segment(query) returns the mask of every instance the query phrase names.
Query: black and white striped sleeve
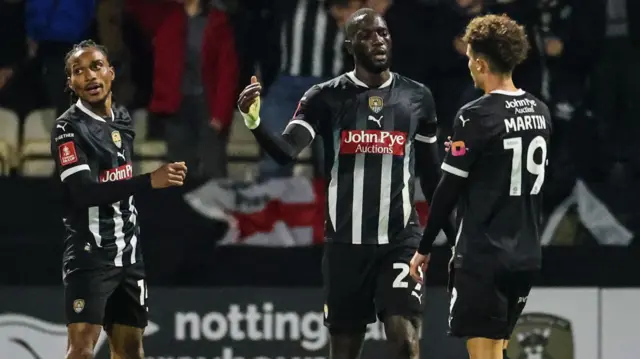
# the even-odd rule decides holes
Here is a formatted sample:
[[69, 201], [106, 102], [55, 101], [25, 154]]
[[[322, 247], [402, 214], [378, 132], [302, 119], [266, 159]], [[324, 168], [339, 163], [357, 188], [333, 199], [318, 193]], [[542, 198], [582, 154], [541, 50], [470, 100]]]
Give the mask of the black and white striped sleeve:
[[436, 135], [437, 131], [437, 119], [434, 99], [430, 90], [425, 86], [423, 86], [423, 92], [420, 100], [422, 105], [418, 107], [418, 111], [416, 115], [418, 118], [418, 126], [415, 137], [416, 141], [424, 143], [436, 143], [437, 139]]

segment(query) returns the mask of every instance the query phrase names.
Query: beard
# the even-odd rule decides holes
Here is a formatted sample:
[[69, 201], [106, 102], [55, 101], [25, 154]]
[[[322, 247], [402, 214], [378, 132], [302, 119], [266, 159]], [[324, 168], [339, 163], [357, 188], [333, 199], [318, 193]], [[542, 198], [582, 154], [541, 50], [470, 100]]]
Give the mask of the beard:
[[387, 53], [386, 60], [382, 61], [377, 61], [367, 54], [361, 49], [354, 49], [355, 60], [357, 64], [363, 67], [368, 72], [375, 74], [379, 74], [389, 69], [391, 61], [391, 55], [389, 51]]
[[109, 86], [104, 93], [104, 95], [98, 98], [93, 98], [89, 96], [85, 96], [87, 97], [81, 99], [86, 102], [92, 106], [93, 107], [101, 106], [105, 104], [107, 100], [112, 93], [111, 89]]

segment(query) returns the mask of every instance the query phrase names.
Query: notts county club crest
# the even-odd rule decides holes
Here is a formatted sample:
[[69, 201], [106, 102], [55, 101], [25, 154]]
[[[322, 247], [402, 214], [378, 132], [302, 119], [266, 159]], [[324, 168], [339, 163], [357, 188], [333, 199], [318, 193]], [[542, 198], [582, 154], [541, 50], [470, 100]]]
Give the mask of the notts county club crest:
[[111, 134], [114, 144], [119, 148], [121, 148], [122, 145], [121, 136], [119, 132], [120, 131], [113, 131]]
[[383, 101], [381, 97], [377, 96], [371, 96], [370, 98], [369, 96], [368, 104], [370, 108], [373, 112], [377, 114], [380, 113], [383, 107]]
[[85, 305], [85, 301], [82, 299], [75, 299], [73, 303], [73, 310], [77, 313], [79, 313], [83, 311]]

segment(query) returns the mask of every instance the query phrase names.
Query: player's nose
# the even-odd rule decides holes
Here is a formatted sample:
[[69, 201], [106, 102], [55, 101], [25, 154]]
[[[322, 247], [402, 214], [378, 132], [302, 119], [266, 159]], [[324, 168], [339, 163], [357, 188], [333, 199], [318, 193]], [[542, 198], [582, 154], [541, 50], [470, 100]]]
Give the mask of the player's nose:
[[85, 82], [89, 83], [96, 80], [97, 79], [97, 75], [95, 71], [91, 70], [86, 70], [88, 71], [84, 71]]

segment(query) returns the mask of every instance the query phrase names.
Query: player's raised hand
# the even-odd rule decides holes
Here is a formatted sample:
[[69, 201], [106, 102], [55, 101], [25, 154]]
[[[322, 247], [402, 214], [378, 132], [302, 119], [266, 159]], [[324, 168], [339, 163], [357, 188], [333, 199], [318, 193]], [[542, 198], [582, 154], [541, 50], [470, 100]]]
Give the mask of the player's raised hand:
[[173, 186], [182, 186], [186, 177], [187, 171], [187, 165], [183, 162], [175, 162], [173, 163], [169, 163], [162, 166], [156, 170], [151, 173], [151, 182], [152, 188], [157, 189], [165, 188]]
[[410, 262], [410, 274], [415, 281], [423, 285], [424, 284], [423, 277], [426, 272], [430, 258], [430, 254], [424, 255], [421, 254], [416, 251], [416, 252]]
[[240, 94], [237, 102], [238, 108], [244, 119], [245, 123], [249, 129], [254, 129], [259, 125], [260, 119], [259, 115], [260, 109], [260, 105], [261, 85], [258, 81], [256, 76], [252, 76], [251, 81]]

